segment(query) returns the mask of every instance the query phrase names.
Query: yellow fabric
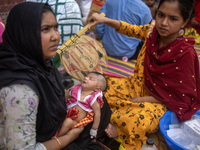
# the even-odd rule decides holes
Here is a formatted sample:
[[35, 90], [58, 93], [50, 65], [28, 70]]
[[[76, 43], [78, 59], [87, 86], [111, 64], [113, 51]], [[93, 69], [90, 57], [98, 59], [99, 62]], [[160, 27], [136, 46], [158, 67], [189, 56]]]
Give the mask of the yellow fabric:
[[194, 37], [195, 39], [195, 45], [200, 45], [200, 36], [194, 28], [185, 28], [185, 33], [182, 33], [187, 37]]
[[[143, 83], [144, 81], [144, 56], [146, 48], [145, 44], [144, 44], [138, 56], [137, 63], [134, 72], [134, 76], [129, 77], [125, 78], [116, 78], [108, 77], [108, 89], [105, 95], [112, 111], [110, 122], [117, 127], [117, 132], [120, 139], [123, 140], [121, 143], [120, 149], [123, 150], [123, 146], [127, 150], [140, 150], [142, 145], [146, 142], [147, 136], [146, 138], [146, 133], [155, 133], [158, 129], [159, 120], [167, 110], [163, 104], [145, 102], [143, 103], [133, 103], [128, 100], [134, 97], [141, 97], [150, 95], [146, 90]], [[149, 29], [151, 30], [150, 25], [141, 26], [131, 25], [121, 21], [120, 29], [118, 32], [129, 36], [133, 36], [145, 40], [147, 36]]]

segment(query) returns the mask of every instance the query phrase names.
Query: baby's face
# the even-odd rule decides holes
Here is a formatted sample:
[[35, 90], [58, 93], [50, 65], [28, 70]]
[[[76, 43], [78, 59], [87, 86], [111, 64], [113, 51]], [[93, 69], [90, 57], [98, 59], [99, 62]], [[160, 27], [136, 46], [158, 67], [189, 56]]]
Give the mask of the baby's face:
[[82, 88], [90, 90], [94, 90], [98, 85], [99, 80], [98, 75], [97, 75], [93, 73], [90, 73], [86, 76], [85, 76], [81, 83]]
[[156, 2], [155, 0], [147, 0], [147, 5], [148, 7], [152, 7]]

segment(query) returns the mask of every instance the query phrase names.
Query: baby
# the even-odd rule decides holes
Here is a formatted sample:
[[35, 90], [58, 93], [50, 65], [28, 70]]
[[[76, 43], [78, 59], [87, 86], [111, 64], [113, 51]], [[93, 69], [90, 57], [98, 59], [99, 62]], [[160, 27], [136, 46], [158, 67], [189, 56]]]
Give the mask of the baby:
[[[102, 98], [103, 94], [102, 91], [105, 91], [107, 87], [107, 82], [105, 77], [101, 73], [95, 72], [91, 72], [82, 80], [81, 84], [76, 85], [76, 86], [69, 91], [66, 91], [66, 99], [70, 98], [70, 99], [67, 103], [67, 108], [68, 108], [67, 112], [67, 116], [63, 123], [62, 127], [61, 128], [58, 132], [57, 136], [60, 136], [67, 133], [70, 129], [78, 128], [80, 130], [79, 134], [81, 133], [86, 125], [94, 120], [92, 127], [90, 131], [91, 138], [95, 138], [97, 135], [97, 131], [99, 126], [101, 114], [100, 109], [103, 105], [103, 101]], [[78, 135], [73, 135], [76, 136]]]
[[156, 10], [155, 3], [158, 1], [156, 0], [147, 0], [146, 3], [149, 8], [151, 12], [152, 18], [155, 19], [156, 14]]

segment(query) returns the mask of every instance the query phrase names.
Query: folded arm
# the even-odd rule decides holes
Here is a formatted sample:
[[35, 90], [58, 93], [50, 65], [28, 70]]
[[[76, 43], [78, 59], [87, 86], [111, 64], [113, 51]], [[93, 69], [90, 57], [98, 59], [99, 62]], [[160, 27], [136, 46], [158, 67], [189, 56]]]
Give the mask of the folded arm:
[[154, 103], [161, 103], [161, 102], [152, 96], [145, 96], [143, 97], [135, 97], [129, 100], [132, 101], [130, 102], [137, 103], [147, 102]]

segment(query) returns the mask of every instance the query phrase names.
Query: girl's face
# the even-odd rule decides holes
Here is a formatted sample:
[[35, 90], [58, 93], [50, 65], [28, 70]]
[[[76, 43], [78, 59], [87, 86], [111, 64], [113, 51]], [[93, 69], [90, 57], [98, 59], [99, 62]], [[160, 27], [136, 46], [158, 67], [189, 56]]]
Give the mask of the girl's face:
[[60, 35], [57, 28], [58, 28], [58, 25], [54, 15], [52, 12], [49, 11], [44, 13], [43, 14], [41, 25], [41, 39], [43, 54], [44, 59], [48, 59], [54, 57], [56, 55], [56, 51], [59, 44], [60, 39]]
[[184, 21], [178, 6], [178, 2], [177, 1], [173, 2], [169, 2], [165, 1], [160, 7], [157, 13], [156, 18], [156, 28], [160, 36], [160, 37], [164, 37], [170, 39], [176, 39], [179, 35], [179, 30], [185, 26], [188, 21], [184, 22]]

